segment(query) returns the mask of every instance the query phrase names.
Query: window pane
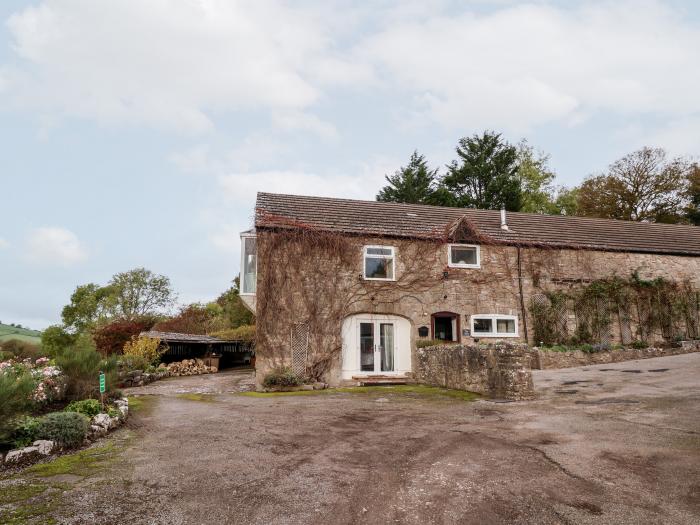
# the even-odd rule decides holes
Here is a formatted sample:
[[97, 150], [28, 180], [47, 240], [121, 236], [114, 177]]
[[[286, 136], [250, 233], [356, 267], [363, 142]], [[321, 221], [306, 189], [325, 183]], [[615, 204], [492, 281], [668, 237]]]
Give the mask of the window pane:
[[393, 251], [391, 247], [368, 247], [365, 252], [369, 255], [386, 255], [391, 256]]
[[482, 318], [474, 319], [474, 333], [492, 333], [492, 319]]
[[365, 275], [367, 278], [388, 279], [393, 279], [393, 258], [385, 258], [365, 257]]
[[252, 237], [243, 237], [243, 272], [242, 293], [256, 293], [256, 238]]
[[394, 325], [391, 323], [380, 323], [380, 341], [381, 363], [381, 371], [394, 371]]
[[515, 320], [509, 319], [497, 319], [497, 333], [503, 333], [514, 334], [516, 330], [515, 327]]
[[451, 264], [468, 265], [476, 265], [477, 261], [476, 248], [461, 247], [453, 246], [451, 249]]
[[374, 323], [364, 323], [360, 323], [360, 367], [362, 371], [374, 371]]

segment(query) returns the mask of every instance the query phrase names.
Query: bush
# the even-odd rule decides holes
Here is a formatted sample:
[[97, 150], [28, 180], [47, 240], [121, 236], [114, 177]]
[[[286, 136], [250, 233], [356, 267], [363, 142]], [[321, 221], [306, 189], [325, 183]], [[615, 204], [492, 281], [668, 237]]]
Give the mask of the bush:
[[291, 368], [287, 367], [282, 367], [273, 370], [264, 376], [263, 384], [266, 388], [300, 386], [304, 381], [293, 372]]
[[78, 338], [78, 335], [71, 334], [65, 331], [63, 327], [56, 325], [47, 327], [42, 333], [41, 340], [41, 345], [43, 353], [54, 358], [64, 352], [68, 348], [75, 344]]
[[0, 441], [6, 441], [10, 436], [11, 432], [15, 426], [17, 417], [29, 410], [33, 405], [32, 394], [36, 385], [34, 378], [27, 372], [18, 370], [11, 368], [0, 369]]
[[133, 337], [130, 341], [125, 344], [123, 351], [124, 357], [121, 361], [126, 364], [128, 368], [144, 370], [150, 366], [157, 365], [160, 360], [160, 356], [167, 350], [167, 346], [161, 347], [161, 339], [144, 337]]
[[222, 307], [216, 303], [211, 303], [206, 305], [196, 303], [181, 307], [179, 314], [175, 316], [164, 320], [153, 326], [153, 330], [164, 332], [171, 332], [203, 335], [224, 327], [225, 325], [222, 316]]
[[41, 419], [29, 416], [25, 416], [20, 418], [12, 431], [11, 437], [15, 448], [22, 448], [30, 445], [37, 439], [39, 428], [40, 420]]
[[256, 337], [256, 329], [255, 325], [244, 325], [233, 329], [229, 329], [216, 332], [210, 335], [226, 340], [237, 341], [254, 342]]
[[116, 382], [116, 357], [111, 357], [104, 360], [97, 352], [91, 340], [87, 337], [83, 336], [71, 347], [65, 350], [56, 359], [56, 363], [65, 374], [67, 382], [66, 395], [69, 399], [76, 400], [88, 398], [95, 396], [99, 393], [99, 374], [101, 370], [106, 376], [106, 387], [108, 392], [113, 388]]
[[28, 358], [35, 360], [40, 357], [43, 357], [44, 354], [39, 346], [28, 342], [15, 339], [11, 339], [0, 344], [0, 347], [4, 354], [9, 354], [21, 360], [22, 359]]
[[645, 341], [639, 340], [637, 340], [631, 343], [631, 347], [635, 349], [643, 349], [648, 348], [648, 343]]
[[71, 402], [64, 410], [66, 412], [76, 412], [87, 416], [91, 418], [101, 412], [101, 405], [99, 401], [95, 399], [86, 399], [84, 400]]
[[90, 424], [89, 418], [82, 414], [75, 412], [53, 412], [41, 418], [38, 427], [37, 435], [39, 439], [45, 439], [55, 441], [63, 446], [73, 447], [82, 444], [88, 432]]
[[541, 347], [541, 350], [553, 352], [568, 352], [573, 350], [573, 348], [567, 346], [561, 345], [554, 345], [550, 346], [545, 346]]
[[93, 331], [93, 338], [98, 352], [105, 356], [113, 354], [122, 354], [124, 347], [133, 337], [137, 337], [141, 332], [149, 330], [154, 324], [156, 320], [152, 317], [143, 317], [132, 321], [122, 320], [115, 321]]

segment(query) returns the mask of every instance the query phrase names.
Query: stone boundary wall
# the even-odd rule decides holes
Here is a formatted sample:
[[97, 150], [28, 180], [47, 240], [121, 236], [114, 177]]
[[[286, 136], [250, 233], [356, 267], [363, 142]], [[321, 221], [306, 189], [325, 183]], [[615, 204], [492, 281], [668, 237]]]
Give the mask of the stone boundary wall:
[[641, 349], [626, 348], [617, 350], [603, 351], [595, 353], [586, 353], [579, 350], [567, 352], [548, 351], [534, 348], [528, 351], [530, 356], [532, 369], [553, 369], [574, 367], [598, 364], [605, 364], [631, 360], [643, 359], [696, 352], [700, 352], [700, 340], [682, 341], [678, 347], [667, 348], [653, 347]]
[[463, 345], [442, 345], [420, 348], [416, 352], [417, 361], [415, 378], [418, 382], [430, 385], [475, 392], [492, 398], [516, 400], [534, 399], [534, 391], [530, 363], [530, 356], [527, 345], [520, 345], [505, 343], [497, 343], [489, 346]]

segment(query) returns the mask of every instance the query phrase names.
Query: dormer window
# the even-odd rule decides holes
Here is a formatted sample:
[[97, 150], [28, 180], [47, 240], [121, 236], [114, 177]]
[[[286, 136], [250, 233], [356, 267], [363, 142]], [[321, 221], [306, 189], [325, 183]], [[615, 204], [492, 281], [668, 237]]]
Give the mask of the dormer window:
[[480, 268], [480, 248], [478, 245], [456, 244], [450, 244], [448, 247], [448, 266], [455, 268]]
[[254, 233], [246, 232], [241, 235], [241, 259], [240, 282], [240, 295], [254, 295], [256, 292], [257, 270], [257, 262], [256, 237]]
[[387, 246], [365, 246], [363, 250], [363, 275], [365, 280], [382, 280], [391, 281], [395, 280], [395, 248]]

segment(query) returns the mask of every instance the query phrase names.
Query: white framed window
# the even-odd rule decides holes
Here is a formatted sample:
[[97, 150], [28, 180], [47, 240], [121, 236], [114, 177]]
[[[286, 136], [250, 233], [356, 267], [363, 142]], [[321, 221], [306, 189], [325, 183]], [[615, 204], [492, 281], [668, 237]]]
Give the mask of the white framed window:
[[365, 246], [363, 249], [363, 276], [365, 280], [380, 280], [391, 281], [395, 280], [395, 248], [390, 246]]
[[245, 232], [241, 234], [241, 254], [240, 279], [240, 295], [255, 295], [256, 291], [257, 271], [257, 264], [256, 235], [253, 233]]
[[490, 314], [471, 315], [471, 334], [473, 338], [486, 337], [518, 337], [518, 320], [517, 316], [510, 315]]
[[448, 266], [456, 268], [480, 268], [480, 248], [478, 245], [456, 244], [448, 244]]

